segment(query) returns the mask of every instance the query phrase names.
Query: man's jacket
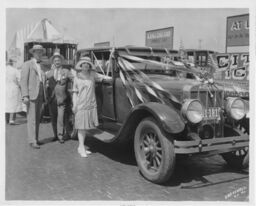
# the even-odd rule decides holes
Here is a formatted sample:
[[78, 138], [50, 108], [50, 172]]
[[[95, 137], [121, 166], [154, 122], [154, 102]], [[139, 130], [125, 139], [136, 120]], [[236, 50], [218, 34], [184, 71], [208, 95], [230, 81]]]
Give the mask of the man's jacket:
[[46, 73], [46, 78], [47, 84], [46, 82], [47, 87], [46, 88], [46, 92], [48, 103], [51, 103], [55, 98], [56, 100], [58, 105], [62, 105], [71, 100], [69, 90], [71, 89], [73, 76], [71, 72], [67, 69], [66, 68], [62, 68], [60, 71], [60, 79], [59, 81], [55, 80], [54, 75], [54, 69], [52, 69]]
[[[32, 59], [28, 61], [27, 61], [22, 65], [21, 76], [21, 81], [20, 81], [22, 97], [28, 96], [30, 100], [36, 100], [39, 94], [40, 85], [40, 81], [38, 72], [36, 64], [34, 60]], [[45, 84], [45, 74], [41, 67], [41, 72], [42, 82], [44, 86]], [[44, 98], [45, 96], [45, 88], [44, 90]]]

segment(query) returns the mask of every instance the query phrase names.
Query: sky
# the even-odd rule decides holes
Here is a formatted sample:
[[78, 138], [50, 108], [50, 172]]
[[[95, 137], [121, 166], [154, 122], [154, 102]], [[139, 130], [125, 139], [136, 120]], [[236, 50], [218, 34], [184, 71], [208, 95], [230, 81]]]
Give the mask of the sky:
[[199, 49], [199, 39], [201, 39], [201, 48], [221, 52], [225, 52], [226, 31], [226, 17], [231, 16], [249, 13], [248, 9], [238, 8], [234, 9], [230, 8], [212, 9], [203, 8], [199, 9], [194, 8], [184, 9], [174, 9], [170, 8], [166, 9], [149, 8], [145, 9], [138, 8], [132, 9], [125, 8], [119, 9], [106, 9], [70, 8], [59, 9], [51, 8], [28, 9], [18, 8], [6, 8], [6, 48], [8, 49], [16, 31], [23, 28], [28, 24], [35, 23], [45, 18], [49, 19], [52, 23], [60, 32], [64, 32], [78, 41], [78, 49], [92, 47], [94, 43], [101, 42], [110, 41], [111, 45], [118, 46], [130, 45], [145, 46], [145, 31], [150, 30], [168, 27], [174, 27], [174, 49], [179, 49], [181, 40], [185, 49]]

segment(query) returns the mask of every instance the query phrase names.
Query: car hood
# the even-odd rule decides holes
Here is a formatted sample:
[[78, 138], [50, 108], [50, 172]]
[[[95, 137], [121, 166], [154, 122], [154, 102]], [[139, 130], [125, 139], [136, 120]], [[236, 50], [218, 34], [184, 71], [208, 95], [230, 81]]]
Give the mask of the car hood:
[[200, 81], [193, 79], [181, 78], [164, 75], [148, 75], [149, 78], [153, 81], [157, 83], [166, 90], [170, 92], [172, 94], [180, 101], [182, 101], [183, 98], [184, 100], [184, 94], [189, 92], [193, 90], [196, 92], [201, 84], [201, 82]]

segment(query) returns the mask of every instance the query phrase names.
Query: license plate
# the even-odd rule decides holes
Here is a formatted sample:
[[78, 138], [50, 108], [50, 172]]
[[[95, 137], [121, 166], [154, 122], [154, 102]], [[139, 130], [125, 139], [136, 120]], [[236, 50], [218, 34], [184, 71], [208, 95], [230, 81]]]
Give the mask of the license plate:
[[212, 108], [208, 108], [204, 110], [204, 119], [206, 120], [215, 119], [220, 120], [220, 114], [221, 108], [219, 107], [210, 107]]

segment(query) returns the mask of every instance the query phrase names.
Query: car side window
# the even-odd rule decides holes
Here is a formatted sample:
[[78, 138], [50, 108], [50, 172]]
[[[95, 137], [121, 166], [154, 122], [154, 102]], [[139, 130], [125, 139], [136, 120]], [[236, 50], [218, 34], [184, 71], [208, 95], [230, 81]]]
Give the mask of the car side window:
[[109, 61], [110, 51], [105, 51], [107, 52], [94, 52], [93, 59], [94, 64], [96, 68], [96, 72], [100, 74], [104, 74], [111, 77], [112, 75], [112, 69], [110, 64], [109, 66]]

